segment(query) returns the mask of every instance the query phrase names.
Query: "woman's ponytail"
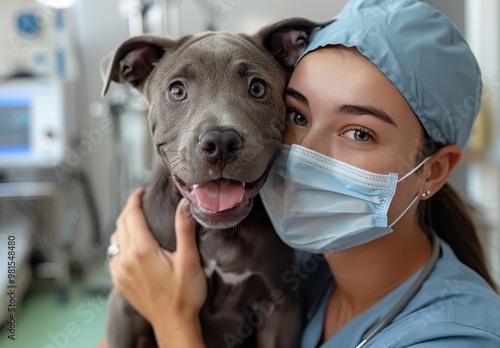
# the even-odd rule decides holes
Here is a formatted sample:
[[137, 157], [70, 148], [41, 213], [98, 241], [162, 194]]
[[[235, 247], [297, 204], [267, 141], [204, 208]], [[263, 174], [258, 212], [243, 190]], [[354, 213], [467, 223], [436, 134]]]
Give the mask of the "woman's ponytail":
[[[420, 201], [417, 210], [417, 214], [420, 225], [425, 231], [434, 230], [437, 235], [447, 243], [448, 243], [460, 261], [475, 271], [482, 277], [497, 291], [497, 287], [489, 271], [485, 259], [484, 252], [478, 236], [477, 230], [468, 208], [459, 194], [448, 182], [442, 188], [427, 200]], [[419, 154], [419, 161], [432, 155], [445, 146], [444, 144], [437, 143], [430, 138], [428, 134], [424, 130], [425, 135], [423, 145]]]
[[478, 237], [476, 228], [466, 205], [457, 192], [450, 184], [447, 183], [429, 199], [420, 202], [417, 213], [419, 218], [420, 224], [424, 230], [433, 229], [439, 237], [449, 244], [460, 261], [474, 270], [481, 276], [496, 290], [496, 285], [488, 270], [485, 260], [484, 253]]

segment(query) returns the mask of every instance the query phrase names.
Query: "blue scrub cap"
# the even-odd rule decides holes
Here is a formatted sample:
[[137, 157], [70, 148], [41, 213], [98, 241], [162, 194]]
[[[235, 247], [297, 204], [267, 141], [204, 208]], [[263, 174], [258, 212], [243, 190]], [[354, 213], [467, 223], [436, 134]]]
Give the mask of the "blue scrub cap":
[[474, 121], [478, 113], [481, 100], [482, 85], [480, 68], [470, 48], [460, 32], [448, 18], [428, 4], [415, 0], [351, 0], [337, 16], [334, 21], [314, 34], [310, 43], [298, 61], [306, 54], [318, 48], [333, 45], [341, 45], [355, 48], [377, 66], [380, 71], [394, 84], [410, 105], [428, 134], [434, 141], [445, 144], [455, 144], [464, 148], [470, 135]]

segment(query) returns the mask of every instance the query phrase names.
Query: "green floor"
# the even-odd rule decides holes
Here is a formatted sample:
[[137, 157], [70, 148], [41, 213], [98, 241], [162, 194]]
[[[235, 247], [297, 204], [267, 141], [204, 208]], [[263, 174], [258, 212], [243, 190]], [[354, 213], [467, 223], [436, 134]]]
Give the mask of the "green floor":
[[110, 284], [105, 265], [100, 265], [88, 276], [79, 281], [73, 281], [70, 286], [66, 303], [60, 303], [54, 291], [54, 280], [33, 280], [18, 312], [16, 327], [16, 337], [15, 341], [8, 338], [9, 334], [5, 326], [0, 328], [0, 348], [93, 348], [104, 337], [106, 304], [109, 284]]

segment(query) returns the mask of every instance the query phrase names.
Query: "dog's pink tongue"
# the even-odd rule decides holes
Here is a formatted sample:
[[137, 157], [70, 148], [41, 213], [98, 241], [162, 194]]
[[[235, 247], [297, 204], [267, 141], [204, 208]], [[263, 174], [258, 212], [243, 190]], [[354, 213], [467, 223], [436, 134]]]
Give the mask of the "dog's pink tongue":
[[199, 203], [206, 208], [213, 211], [219, 212], [230, 209], [237, 205], [241, 200], [245, 191], [245, 190], [241, 182], [230, 180], [223, 181], [211, 181], [202, 185], [200, 185], [194, 188], [191, 193], [197, 197]]

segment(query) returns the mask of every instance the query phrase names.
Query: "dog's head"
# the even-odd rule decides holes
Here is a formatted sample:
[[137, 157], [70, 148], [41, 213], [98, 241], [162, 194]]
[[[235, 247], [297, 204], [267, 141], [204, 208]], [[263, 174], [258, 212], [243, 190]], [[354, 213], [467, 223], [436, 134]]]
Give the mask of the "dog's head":
[[279, 151], [285, 126], [285, 112], [283, 93], [288, 76], [296, 60], [306, 47], [312, 32], [321, 25], [305, 19], [294, 18], [279, 22], [264, 28], [252, 36], [239, 33], [212, 32], [186, 36], [176, 40], [158, 36], [143, 36], [131, 38], [120, 45], [103, 65], [104, 86], [103, 96], [107, 90], [111, 81], [130, 84], [140, 91], [149, 103], [149, 122], [154, 144], [163, 164], [169, 171], [177, 187], [190, 202], [193, 215], [203, 225], [210, 228], [226, 228], [234, 226], [247, 216], [251, 209], [253, 199], [263, 185], [272, 161]]

